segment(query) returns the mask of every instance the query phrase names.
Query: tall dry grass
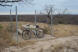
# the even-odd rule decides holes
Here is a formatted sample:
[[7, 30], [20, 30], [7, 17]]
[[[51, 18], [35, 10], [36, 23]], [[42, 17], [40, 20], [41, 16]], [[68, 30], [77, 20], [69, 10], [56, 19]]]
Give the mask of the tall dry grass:
[[13, 33], [14, 31], [15, 33], [15, 28], [14, 30], [15, 26], [13, 29], [13, 32], [12, 32], [8, 30], [10, 30], [10, 25], [9, 24], [11, 23], [6, 22], [8, 23], [3, 22], [1, 23], [0, 24], [0, 52], [3, 48], [8, 47], [11, 45], [15, 45], [17, 43], [12, 40]]
[[[18, 45], [16, 43], [16, 42], [12, 40], [12, 36], [15, 31], [16, 33], [16, 24], [17, 23], [13, 22], [13, 33], [9, 31], [8, 31], [11, 27], [10, 26], [10, 22], [0, 22], [0, 45], [1, 49], [3, 47], [8, 47], [9, 45], [14, 46]], [[73, 25], [67, 24], [69, 25], [63, 24], [57, 24], [59, 25], [54, 25], [52, 26], [53, 30], [52, 28], [53, 34], [53, 36], [57, 37], [61, 37], [74, 36], [78, 36], [78, 25]], [[43, 29], [44, 33], [45, 34], [49, 34], [50, 36], [51, 32], [50, 29], [51, 31], [50, 25], [43, 23], [36, 23]], [[21, 28], [22, 25], [27, 24], [35, 24], [32, 22], [21, 22], [21, 20], [18, 24], [18, 28]], [[24, 43], [20, 43], [21, 47], [23, 45], [21, 44], [26, 44]], [[30, 44], [31, 44], [31, 43], [30, 42]]]
[[9, 46], [9, 44], [11, 41], [11, 34], [9, 32], [2, 28], [1, 30], [0, 28], [0, 49], [4, 48]]
[[[57, 25], [53, 25], [52, 28], [53, 35], [56, 37], [64, 37], [69, 36], [78, 35], [78, 25], [74, 25], [66, 24], [68, 25], [64, 24], [59, 24]], [[50, 32], [51, 29], [50, 27], [51, 27], [49, 24], [41, 23], [36, 23], [44, 30], [44, 34], [51, 34], [51, 30]], [[34, 26], [34, 22], [27, 22], [19, 21], [18, 24], [18, 28], [21, 28], [22, 25], [29, 24], [33, 24]], [[0, 24], [4, 25], [2, 26], [9, 26], [7, 25], [11, 23], [9, 22], [0, 22]], [[12, 31], [16, 31], [16, 24], [17, 23], [13, 22], [14, 26], [13, 24], [13, 28], [14, 30]], [[7, 27], [5, 27], [5, 28], [6, 28]], [[9, 28], [10, 27], [8, 27], [8, 28]]]

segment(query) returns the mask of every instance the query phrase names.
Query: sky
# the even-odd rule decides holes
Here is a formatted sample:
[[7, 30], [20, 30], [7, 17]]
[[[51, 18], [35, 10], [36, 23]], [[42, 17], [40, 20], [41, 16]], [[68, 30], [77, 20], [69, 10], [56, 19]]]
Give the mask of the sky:
[[78, 14], [78, 0], [35, 0], [30, 4], [23, 4], [19, 3], [17, 4], [13, 3], [14, 5], [13, 7], [4, 7], [0, 6], [0, 14], [9, 14], [9, 10], [11, 9], [13, 14], [15, 11], [15, 5], [17, 5], [18, 5], [18, 13], [21, 14], [34, 14], [35, 9], [37, 12], [38, 13], [40, 13], [41, 10], [43, 12], [46, 5], [53, 5], [56, 10], [56, 13], [62, 12], [63, 10], [67, 8], [69, 10], [67, 12], [70, 14]]

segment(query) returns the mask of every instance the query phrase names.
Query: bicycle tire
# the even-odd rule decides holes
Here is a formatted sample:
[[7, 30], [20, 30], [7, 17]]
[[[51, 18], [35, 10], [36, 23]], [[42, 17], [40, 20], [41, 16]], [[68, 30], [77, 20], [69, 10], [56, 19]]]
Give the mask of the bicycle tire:
[[44, 36], [44, 35], [43, 31], [36, 30], [38, 31], [36, 31], [37, 33], [37, 37], [39, 38], [43, 38]]
[[23, 30], [22, 34], [22, 38], [25, 40], [27, 40], [31, 38], [30, 32], [31, 31]]

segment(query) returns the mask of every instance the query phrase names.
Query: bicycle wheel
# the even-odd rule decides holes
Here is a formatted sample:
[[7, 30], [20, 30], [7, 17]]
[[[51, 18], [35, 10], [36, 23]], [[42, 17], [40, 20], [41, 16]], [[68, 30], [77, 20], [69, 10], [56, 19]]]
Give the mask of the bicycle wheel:
[[36, 31], [37, 35], [38, 38], [43, 38], [44, 36], [44, 34], [42, 30], [38, 30]]
[[25, 40], [27, 40], [31, 38], [30, 31], [26, 30], [25, 29], [22, 33], [22, 38]]

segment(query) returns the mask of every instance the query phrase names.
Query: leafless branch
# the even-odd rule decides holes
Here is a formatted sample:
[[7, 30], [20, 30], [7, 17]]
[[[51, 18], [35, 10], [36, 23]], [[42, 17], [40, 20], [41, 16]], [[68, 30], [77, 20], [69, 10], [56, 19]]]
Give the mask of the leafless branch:
[[54, 5], [46, 5], [44, 10], [45, 10], [46, 15], [47, 14], [48, 19], [48, 23], [50, 23], [51, 16], [51, 12], [53, 14], [55, 10], [54, 7]]
[[13, 6], [7, 3], [15, 3], [22, 2], [22, 4], [29, 3], [30, 5], [33, 0], [0, 0], [0, 6]]

